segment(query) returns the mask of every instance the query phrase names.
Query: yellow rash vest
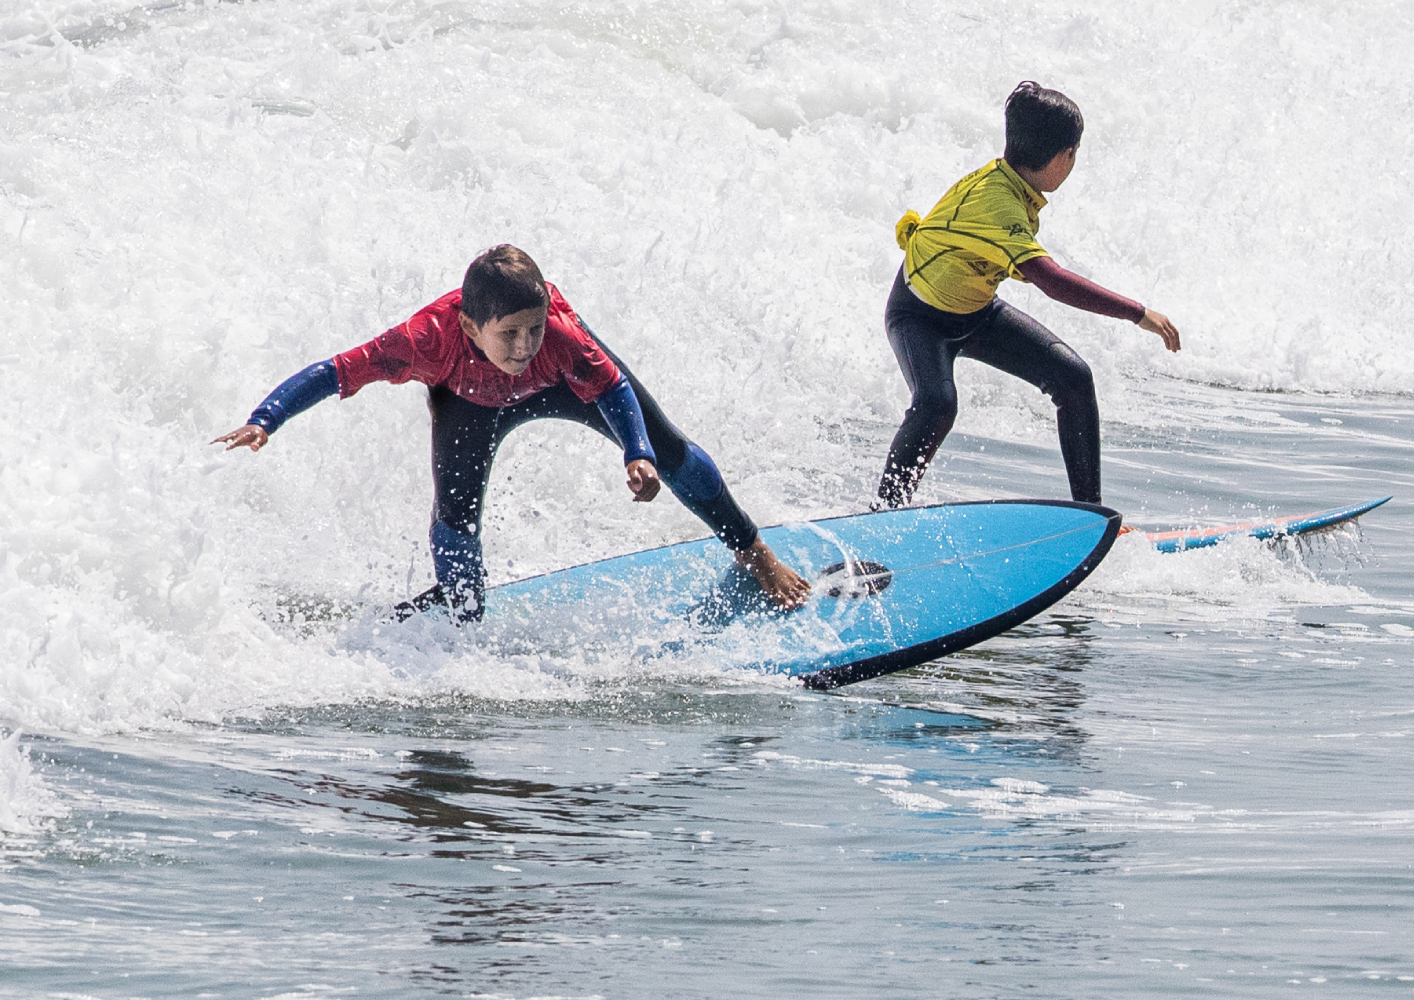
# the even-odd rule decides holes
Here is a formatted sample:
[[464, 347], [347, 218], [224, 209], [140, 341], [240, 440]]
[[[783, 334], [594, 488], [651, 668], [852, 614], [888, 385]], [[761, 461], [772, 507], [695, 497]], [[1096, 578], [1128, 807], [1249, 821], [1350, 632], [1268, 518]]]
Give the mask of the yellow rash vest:
[[905, 274], [913, 290], [927, 303], [950, 313], [968, 314], [984, 307], [994, 298], [998, 285], [1008, 277], [1025, 280], [1016, 268], [1025, 261], [1049, 255], [1037, 241], [1038, 211], [1047, 204], [1046, 199], [1022, 179], [1004, 159], [999, 158], [959, 180], [922, 220], [912, 209], [895, 224], [899, 246], [906, 251]]

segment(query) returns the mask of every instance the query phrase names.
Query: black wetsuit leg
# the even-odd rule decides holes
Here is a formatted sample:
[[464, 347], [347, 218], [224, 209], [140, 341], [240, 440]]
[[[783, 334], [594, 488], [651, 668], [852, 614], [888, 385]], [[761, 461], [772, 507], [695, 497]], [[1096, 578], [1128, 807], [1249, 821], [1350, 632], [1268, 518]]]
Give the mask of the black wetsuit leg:
[[1072, 348], [1033, 318], [1001, 300], [988, 324], [961, 344], [960, 356], [977, 360], [1029, 382], [1051, 398], [1056, 406], [1060, 446], [1068, 476], [1072, 499], [1097, 504], [1101, 502], [1100, 423], [1091, 369]]
[[508, 432], [531, 420], [543, 418], [567, 419], [590, 427], [613, 441], [613, 434], [595, 405], [584, 403], [563, 383], [536, 394], [509, 407], [495, 408], [471, 403], [441, 385], [430, 389], [429, 398], [432, 422], [434, 498], [434, 518], [465, 534], [479, 534], [485, 495], [495, 454]]
[[878, 490], [879, 499], [892, 508], [907, 505], [936, 451], [953, 426], [957, 410], [957, 398], [953, 375], [953, 364], [963, 339], [986, 318], [978, 314], [962, 315], [943, 312], [921, 302], [907, 287], [900, 269], [888, 300], [885, 317], [886, 332], [913, 399], [893, 439]]
[[1059, 437], [1073, 499], [1100, 503], [1100, 444], [1098, 411], [1090, 369], [1071, 348], [1034, 319], [998, 299], [973, 314], [952, 314], [934, 308], [916, 298], [898, 274], [886, 308], [886, 331], [913, 397], [911, 404], [892, 443], [878, 495], [890, 507], [908, 503], [932, 457], [954, 423], [957, 405], [952, 363], [960, 356], [979, 360], [1037, 386], [1056, 402]]
[[495, 454], [508, 432], [533, 419], [556, 417], [586, 424], [614, 441], [613, 434], [595, 405], [582, 403], [566, 385], [560, 384], [504, 409], [482, 406], [463, 399], [444, 386], [434, 386], [428, 391], [432, 423], [432, 457], [434, 489], [432, 540], [435, 562], [450, 560], [445, 571], [439, 563], [439, 587], [455, 608], [467, 607], [464, 618], [479, 617], [485, 591], [485, 571], [481, 553], [480, 535], [485, 495]]

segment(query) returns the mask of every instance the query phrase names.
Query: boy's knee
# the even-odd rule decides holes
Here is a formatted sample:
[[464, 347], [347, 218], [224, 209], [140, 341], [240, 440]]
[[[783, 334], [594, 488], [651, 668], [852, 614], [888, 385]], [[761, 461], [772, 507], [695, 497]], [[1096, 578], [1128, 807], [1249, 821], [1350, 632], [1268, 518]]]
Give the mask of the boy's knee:
[[725, 485], [719, 471], [708, 454], [694, 443], [688, 442], [684, 459], [672, 473], [663, 472], [663, 477], [672, 491], [682, 499], [703, 502], [714, 500], [724, 491]]
[[946, 434], [951, 428], [956, 418], [958, 407], [955, 393], [933, 392], [915, 392], [909, 408], [909, 417], [922, 421], [937, 431]]
[[1046, 390], [1059, 404], [1063, 398], [1082, 399], [1095, 399], [1095, 394], [1093, 373], [1090, 367], [1072, 348], [1062, 343], [1058, 343], [1052, 346], [1052, 351], [1061, 362], [1059, 375]]
[[1069, 392], [1078, 398], [1094, 400], [1096, 395], [1093, 375], [1089, 366], [1082, 361], [1077, 369], [1069, 380]]

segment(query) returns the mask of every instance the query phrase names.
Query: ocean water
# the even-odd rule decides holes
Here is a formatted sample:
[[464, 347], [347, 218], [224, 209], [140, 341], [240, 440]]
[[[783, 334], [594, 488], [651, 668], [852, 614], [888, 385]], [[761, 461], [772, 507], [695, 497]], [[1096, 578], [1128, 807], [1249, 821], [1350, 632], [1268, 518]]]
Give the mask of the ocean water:
[[[1414, 13], [1400, 3], [725, 3], [49, 0], [0, 8], [0, 365], [9, 418], [0, 442], [0, 996], [146, 997], [1185, 996], [1387, 995], [1414, 992], [1414, 506], [1414, 358], [1400, 240], [1414, 218], [1408, 199]], [[908, 398], [882, 332], [882, 306], [899, 259], [892, 223], [1001, 151], [1001, 101], [1025, 77], [1066, 90], [1087, 114], [1079, 167], [1043, 213], [1041, 239], [1065, 265], [1169, 314], [1185, 336], [1178, 356], [1135, 327], [1067, 310], [1018, 285], [1002, 294], [1061, 333], [1094, 367], [1104, 421], [1106, 501], [1143, 528], [1211, 524], [1395, 496], [1356, 526], [1295, 543], [1243, 541], [1169, 557], [1126, 535], [1086, 585], [1036, 620], [962, 654], [830, 695], [708, 663], [606, 657], [527, 644], [512, 656], [432, 633], [368, 642], [372, 609], [429, 585], [427, 430], [421, 391], [380, 385], [295, 418], [258, 456], [208, 447], [293, 370], [366, 340], [457, 284], [470, 256], [497, 241], [520, 244], [721, 466], [740, 500], [762, 524], [863, 510]], [[545, 422], [509, 439], [493, 480], [486, 548], [496, 581], [703, 534], [674, 501], [629, 504], [614, 451], [585, 430]], [[1027, 385], [962, 362], [960, 421], [925, 480], [921, 502], [1063, 493], [1051, 404]]]

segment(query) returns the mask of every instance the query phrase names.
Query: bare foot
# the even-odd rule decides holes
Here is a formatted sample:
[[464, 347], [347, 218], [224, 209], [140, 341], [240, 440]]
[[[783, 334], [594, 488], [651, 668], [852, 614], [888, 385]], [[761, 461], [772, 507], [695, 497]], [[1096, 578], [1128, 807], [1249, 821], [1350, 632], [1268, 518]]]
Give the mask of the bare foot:
[[770, 599], [780, 607], [790, 610], [803, 606], [809, 598], [810, 584], [791, 568], [780, 561], [759, 536], [748, 550], [735, 552], [736, 562], [756, 579]]

